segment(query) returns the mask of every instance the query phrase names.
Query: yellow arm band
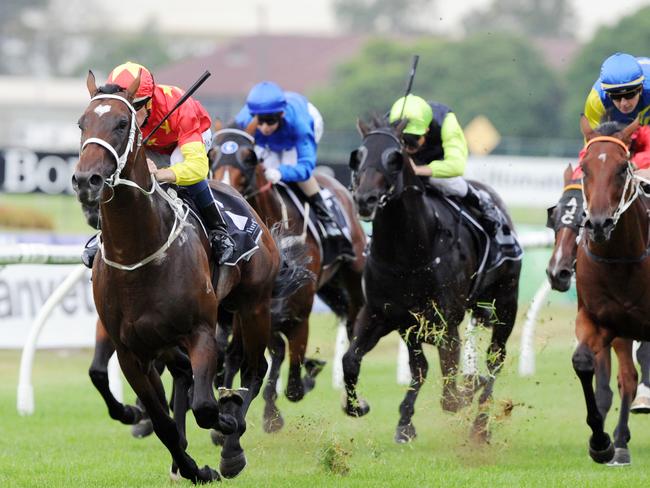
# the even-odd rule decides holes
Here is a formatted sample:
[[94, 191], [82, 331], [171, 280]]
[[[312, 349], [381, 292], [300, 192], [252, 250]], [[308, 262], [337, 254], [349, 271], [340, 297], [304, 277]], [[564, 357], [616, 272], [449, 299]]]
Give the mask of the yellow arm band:
[[199, 182], [206, 178], [208, 174], [209, 167], [207, 155], [203, 142], [189, 142], [179, 148], [184, 158], [183, 161], [173, 165], [170, 168], [176, 176], [176, 183], [180, 186], [188, 186]]

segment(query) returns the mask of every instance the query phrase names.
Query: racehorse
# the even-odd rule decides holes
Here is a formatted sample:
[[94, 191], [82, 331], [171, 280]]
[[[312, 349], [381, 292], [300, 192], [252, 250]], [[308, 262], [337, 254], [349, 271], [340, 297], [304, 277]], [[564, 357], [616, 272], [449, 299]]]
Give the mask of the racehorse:
[[[322, 368], [324, 362], [305, 358], [309, 328], [309, 318], [315, 293], [346, 323], [349, 335], [358, 312], [363, 302], [361, 286], [361, 277], [365, 259], [363, 253], [366, 243], [366, 236], [357, 219], [354, 204], [348, 191], [335, 179], [322, 174], [315, 175], [319, 184], [336, 195], [346, 214], [356, 258], [352, 261], [336, 261], [332, 264], [323, 263], [319, 244], [313, 234], [309, 232], [307, 224], [287, 193], [282, 193], [264, 178], [264, 168], [254, 151], [255, 120], [244, 131], [234, 127], [224, 128], [216, 124], [213, 148], [210, 152], [211, 168], [215, 180], [226, 182], [242, 193], [269, 226], [283, 225], [287, 241], [297, 240], [306, 244], [310, 260], [308, 266], [318, 280], [306, 284], [278, 306], [279, 314], [274, 314], [270, 351], [271, 363], [268, 380], [263, 393], [265, 404], [263, 427], [268, 432], [274, 432], [280, 429], [284, 423], [276, 402], [276, 386], [285, 351], [283, 334], [288, 340], [290, 358], [289, 375], [285, 394], [290, 401], [298, 401], [313, 387], [315, 374]], [[301, 380], [301, 368], [304, 363], [307, 375]]]
[[[488, 273], [480, 273], [483, 253], [479, 238], [455, 203], [426, 188], [423, 179], [415, 175], [401, 141], [401, 134], [406, 121], [390, 127], [385, 120], [376, 117], [368, 124], [359, 120], [358, 128], [363, 140], [361, 146], [350, 155], [350, 166], [353, 172], [353, 194], [361, 218], [372, 222], [372, 238], [364, 272], [366, 303], [361, 310], [354, 327], [353, 339], [343, 359], [344, 376], [347, 396], [344, 411], [351, 416], [365, 415], [369, 410], [369, 404], [357, 395], [356, 387], [362, 358], [389, 332], [397, 330], [407, 345], [412, 381], [399, 409], [400, 416], [395, 435], [395, 442], [408, 442], [417, 435], [412, 420], [415, 401], [427, 374], [428, 364], [422, 349], [423, 343], [436, 345], [439, 351], [443, 380], [442, 409], [456, 412], [481, 386], [479, 413], [473, 423], [471, 435], [480, 442], [489, 439], [487, 408], [491, 399], [496, 374], [502, 367], [506, 354], [506, 342], [514, 325], [517, 308], [518, 287], [521, 260], [502, 260]], [[487, 357], [488, 377], [477, 378], [467, 398], [461, 398], [455, 383], [460, 353], [459, 327], [467, 309], [484, 324], [492, 326], [492, 335]], [[507, 211], [498, 196], [491, 194], [505, 216]]]
[[[160, 187], [148, 170], [139, 125], [132, 102], [140, 81], [139, 75], [126, 91], [114, 85], [97, 88], [94, 75], [89, 71], [87, 87], [92, 99], [79, 121], [82, 137], [80, 156], [71, 181], [90, 224], [102, 223], [101, 259], [95, 259], [92, 276], [94, 299], [101, 323], [117, 353], [122, 371], [149, 414], [156, 434], [171, 453], [173, 460], [172, 471], [194, 482], [206, 482], [219, 479], [219, 473], [207, 466], [200, 469], [186, 451], [185, 412], [190, 407], [200, 427], [218, 429], [226, 435], [220, 466], [222, 476], [235, 477], [245, 467], [246, 459], [239, 440], [246, 427], [244, 418], [251, 401], [259, 391], [267, 366], [264, 354], [270, 332], [270, 300], [274, 288], [284, 276], [278, 275], [282, 260], [271, 233], [262, 224], [258, 250], [234, 266], [223, 266], [216, 272], [211, 268], [209, 243], [200, 223], [186, 205]], [[249, 389], [242, 393], [227, 391], [214, 398], [213, 383], [217, 366], [215, 331], [219, 306], [234, 312], [245, 350], [242, 384]], [[136, 424], [143, 416], [137, 407], [119, 404], [105, 389], [108, 385], [99, 377], [92, 380], [106, 401], [111, 416], [127, 424]], [[174, 377], [174, 420], [170, 419], [160, 376], [151, 363], [158, 358], [162, 359]], [[237, 196], [228, 186], [220, 185], [219, 190]], [[106, 346], [106, 338], [98, 335], [99, 346]]]
[[[587, 423], [593, 432], [589, 442], [589, 454], [595, 462], [616, 465], [631, 464], [628, 443], [631, 437], [628, 423], [631, 403], [637, 386], [637, 372], [632, 361], [632, 339], [648, 341], [650, 337], [650, 294], [649, 286], [650, 260], [646, 259], [650, 251], [648, 213], [648, 201], [641, 190], [640, 181], [634, 174], [629, 152], [630, 137], [640, 124], [636, 121], [622, 129], [617, 124], [605, 123], [594, 131], [583, 116], [581, 128], [587, 142], [581, 162], [586, 215], [585, 228], [578, 247], [576, 270], [576, 282], [578, 297], [578, 309], [576, 321], [576, 333], [578, 344], [572, 358], [574, 369], [582, 385], [587, 409]], [[604, 417], [598, 408], [592, 383], [595, 369], [595, 358], [617, 338], [624, 344], [617, 352], [619, 364], [618, 380], [621, 405], [613, 443], [604, 429]]]

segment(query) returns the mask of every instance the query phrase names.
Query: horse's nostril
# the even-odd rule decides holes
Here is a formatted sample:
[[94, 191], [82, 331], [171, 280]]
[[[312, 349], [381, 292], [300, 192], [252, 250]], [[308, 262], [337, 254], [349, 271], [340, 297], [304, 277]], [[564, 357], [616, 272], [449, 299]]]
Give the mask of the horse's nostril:
[[96, 188], [94, 189], [101, 187], [103, 184], [103, 179], [100, 175], [96, 174], [93, 174], [89, 179], [89, 183], [91, 187], [92, 188]]
[[558, 272], [557, 276], [559, 279], [564, 280], [568, 280], [571, 278], [572, 274], [571, 270], [566, 269], [562, 269]]
[[585, 228], [590, 229], [594, 228], [593, 227], [593, 224], [591, 220], [590, 219], [586, 219], [584, 223]]
[[603, 228], [606, 229], [611, 227], [614, 225], [614, 221], [613, 218], [606, 218], [603, 223]]

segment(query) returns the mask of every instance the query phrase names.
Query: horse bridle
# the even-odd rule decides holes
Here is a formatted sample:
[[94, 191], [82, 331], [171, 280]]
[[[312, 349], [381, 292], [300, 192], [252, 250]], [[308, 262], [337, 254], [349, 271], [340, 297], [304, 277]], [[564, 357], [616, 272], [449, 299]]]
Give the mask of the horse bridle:
[[[608, 142], [616, 144], [623, 148], [626, 152], [626, 177], [622, 193], [617, 207], [612, 216], [613, 222], [614, 227], [623, 213], [628, 209], [641, 193], [640, 188], [641, 180], [633, 172], [634, 167], [630, 159], [630, 152], [628, 146], [622, 141], [614, 137], [606, 136], [598, 136], [589, 140], [584, 149], [585, 153], [590, 146], [596, 142]], [[585, 221], [589, 219], [588, 201], [584, 189], [584, 180], [582, 186], [583, 199], [584, 203]]]
[[[130, 129], [127, 143], [124, 152], [119, 157], [115, 148], [109, 142], [97, 137], [91, 137], [86, 139], [81, 146], [79, 156], [89, 144], [96, 144], [102, 146], [115, 158], [117, 165], [116, 170], [103, 183], [112, 189], [120, 185], [133, 187], [146, 195], [151, 195], [155, 192], [162, 196], [169, 205], [174, 213], [175, 219], [169, 235], [163, 246], [150, 255], [135, 263], [126, 265], [110, 260], [106, 257], [100, 231], [99, 245], [103, 261], [108, 265], [124, 271], [133, 271], [162, 256], [183, 231], [184, 227], [188, 225], [187, 220], [189, 209], [176, 194], [170, 195], [161, 188], [153, 174], [150, 175], [152, 184], [151, 189], [146, 190], [133, 181], [120, 176], [128, 161], [129, 156], [133, 151], [137, 133], [136, 155], [142, 144], [142, 134], [136, 120], [136, 111], [132, 104], [125, 98], [114, 94], [99, 94], [90, 99], [90, 103], [96, 100], [108, 99], [118, 100], [126, 105], [131, 113]], [[110, 199], [103, 203], [108, 203], [114, 196], [114, 192]]]
[[388, 189], [383, 193], [379, 197], [377, 208], [383, 208], [392, 200], [398, 198], [405, 190], [414, 190], [422, 193], [422, 187], [415, 185], [404, 185], [402, 179], [402, 170], [397, 173], [391, 172], [387, 167], [387, 163], [395, 152], [402, 158], [402, 151], [403, 145], [399, 138], [390, 130], [382, 129], [376, 129], [365, 134], [360, 147], [352, 155], [362, 153], [362, 158], [359, 163], [357, 170], [352, 170], [351, 186], [353, 193], [357, 188], [356, 181], [358, 172], [362, 169], [367, 157], [367, 151], [366, 142], [368, 138], [373, 135], [381, 135], [389, 137], [396, 145], [391, 145], [382, 151], [380, 164], [371, 167], [380, 172], [388, 183]]
[[[223, 165], [235, 167], [242, 171], [246, 179], [246, 186], [244, 189], [243, 195], [246, 200], [250, 200], [259, 194], [267, 191], [271, 189], [272, 183], [270, 182], [257, 189], [256, 180], [255, 165], [247, 165], [246, 162], [241, 160], [238, 149], [235, 154], [235, 159], [238, 164], [226, 163]], [[228, 134], [238, 135], [245, 138], [251, 145], [244, 146], [248, 148], [254, 153], [255, 140], [250, 134], [243, 130], [235, 128], [224, 128], [215, 132], [213, 139], [215, 142], [219, 135]], [[218, 166], [223, 153], [221, 150], [213, 166]], [[225, 141], [219, 146], [222, 147], [228, 141]]]

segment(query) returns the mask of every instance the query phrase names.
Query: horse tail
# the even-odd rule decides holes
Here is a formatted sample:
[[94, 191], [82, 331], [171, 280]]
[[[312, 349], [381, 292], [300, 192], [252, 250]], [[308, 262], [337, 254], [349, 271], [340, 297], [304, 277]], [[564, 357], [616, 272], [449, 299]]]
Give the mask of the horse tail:
[[311, 261], [311, 257], [308, 252], [308, 248], [306, 244], [295, 239], [285, 239], [290, 237], [281, 224], [277, 223], [271, 229], [271, 234], [278, 248], [280, 255], [280, 269], [274, 283], [272, 294], [272, 299], [283, 299], [288, 297], [308, 282], [317, 280], [315, 274], [307, 267]]

